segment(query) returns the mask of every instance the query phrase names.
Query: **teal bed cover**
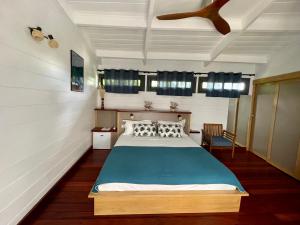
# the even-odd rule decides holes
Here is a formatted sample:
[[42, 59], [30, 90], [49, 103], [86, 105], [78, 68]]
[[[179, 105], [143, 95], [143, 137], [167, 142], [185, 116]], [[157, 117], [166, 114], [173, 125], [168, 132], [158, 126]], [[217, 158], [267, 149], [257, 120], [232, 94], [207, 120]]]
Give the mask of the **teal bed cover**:
[[176, 185], [191, 184], [227, 184], [235, 186], [240, 192], [244, 192], [244, 189], [234, 174], [223, 164], [201, 147], [148, 147], [126, 146], [117, 146], [119, 147], [114, 147], [106, 160], [102, 169], [91, 191], [97, 194], [98, 190], [96, 186], [107, 183], [122, 183], [145, 184]]

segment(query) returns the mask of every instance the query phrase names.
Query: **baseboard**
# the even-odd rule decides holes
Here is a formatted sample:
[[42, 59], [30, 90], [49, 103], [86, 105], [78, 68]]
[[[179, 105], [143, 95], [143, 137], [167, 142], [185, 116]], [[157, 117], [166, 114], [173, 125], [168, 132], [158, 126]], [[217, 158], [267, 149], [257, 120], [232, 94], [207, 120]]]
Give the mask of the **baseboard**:
[[[56, 182], [52, 185], [47, 192], [43, 194], [43, 195], [38, 201], [25, 215], [17, 224], [21, 224], [32, 212], [43, 200], [60, 182], [72, 169], [73, 168], [78, 164], [80, 160], [84, 158], [91, 149], [92, 151], [92, 146], [91, 146], [85, 151], [84, 151], [82, 155], [67, 169], [68, 170], [64, 172]], [[16, 217], [15, 219], [17, 219]]]

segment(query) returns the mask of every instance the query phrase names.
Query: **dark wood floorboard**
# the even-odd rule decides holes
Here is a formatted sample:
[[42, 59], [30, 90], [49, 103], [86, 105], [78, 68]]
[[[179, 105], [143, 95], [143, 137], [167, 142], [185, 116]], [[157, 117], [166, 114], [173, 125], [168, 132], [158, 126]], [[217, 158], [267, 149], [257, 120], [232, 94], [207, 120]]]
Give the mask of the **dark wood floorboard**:
[[300, 225], [300, 182], [292, 178], [273, 167], [258, 157], [249, 152], [239, 149], [236, 154], [234, 159], [231, 159], [231, 153], [227, 151], [217, 151], [214, 155], [234, 172], [251, 196], [242, 200], [241, 209], [240, 213], [203, 214], [171, 215], [120, 216], [93, 216], [93, 202], [87, 196], [109, 151], [101, 150], [90, 150], [64, 177], [48, 194], [38, 205], [21, 223], [21, 225], [130, 225], [136, 225], [141, 224], [150, 225], [177, 225], [181, 224], [188, 225], [280, 225], [284, 224], [289, 225]]

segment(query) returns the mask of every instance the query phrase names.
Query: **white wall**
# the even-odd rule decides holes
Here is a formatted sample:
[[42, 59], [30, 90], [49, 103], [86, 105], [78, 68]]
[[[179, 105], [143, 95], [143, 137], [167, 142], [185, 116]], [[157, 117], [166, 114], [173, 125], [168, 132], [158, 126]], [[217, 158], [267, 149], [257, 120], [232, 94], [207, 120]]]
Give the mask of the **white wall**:
[[[229, 100], [226, 98], [209, 98], [202, 94], [194, 94], [193, 97], [185, 97], [159, 96], [152, 92], [141, 92], [137, 95], [125, 94], [120, 94], [106, 93], [105, 98], [105, 107], [110, 108], [142, 109], [143, 109], [144, 103], [145, 100], [153, 102], [154, 109], [162, 109], [169, 110], [170, 101], [176, 101], [179, 105], [179, 110], [188, 111], [192, 111], [191, 124], [191, 128], [199, 130], [202, 129], [204, 122], [211, 123], [223, 123], [225, 127], [227, 122], [228, 102]], [[199, 144], [201, 141], [201, 136], [199, 136], [197, 140]], [[98, 105], [100, 106], [100, 102]]]
[[[1, 2], [0, 13], [0, 147], [0, 225], [16, 224], [88, 148], [91, 144], [91, 135], [90, 130], [94, 125], [94, 116], [93, 108], [96, 104], [96, 91], [95, 87], [96, 69], [94, 56], [87, 46], [78, 30], [67, 17], [57, 1], [51, 0], [5, 0]], [[85, 59], [85, 93], [70, 92], [70, 49], [74, 50]], [[29, 34], [28, 26], [37, 26], [41, 26], [45, 32], [52, 34], [61, 43], [58, 49], [49, 48], [46, 41], [38, 43], [33, 40]]]
[[142, 60], [134, 59], [114, 59], [106, 58], [102, 60], [102, 65], [98, 68], [131, 69], [135, 69], [151, 71], [164, 70], [171, 71], [175, 70], [180, 71], [186, 71], [203, 72], [203, 73], [212, 71], [217, 72], [232, 72], [255, 73], [255, 64], [235, 63], [221, 63], [219, 62], [215, 63], [211, 63], [205, 67], [202, 62], [196, 61], [186, 61], [180, 60], [182, 61], [172, 60], [148, 60], [145, 66]]
[[228, 113], [227, 122], [227, 126], [226, 130], [234, 133], [235, 131], [235, 122], [237, 106], [237, 99], [235, 98], [231, 98], [230, 100], [229, 98]]
[[300, 55], [300, 44], [292, 44], [289, 46], [284, 48], [280, 51], [277, 52], [274, 56], [270, 58], [269, 63], [265, 65], [258, 65], [256, 69], [257, 78], [264, 77], [273, 76], [292, 72], [299, 71], [300, 71], [300, 65], [299, 61]]
[[[300, 45], [298, 44], [292, 43], [288, 46], [283, 48], [271, 57], [268, 64], [260, 64], [256, 66], [256, 75], [255, 80], [263, 77], [274, 76], [291, 72], [300, 71], [300, 65], [299, 61], [300, 55]], [[248, 124], [249, 119], [250, 115], [251, 105], [251, 96], [241, 96], [239, 109], [239, 113], [237, 125], [237, 141], [240, 145], [245, 146], [247, 142]], [[250, 92], [252, 95], [252, 86]]]
[[244, 95], [240, 97], [238, 113], [237, 127], [236, 136], [237, 134], [236, 141], [240, 146], [246, 147], [247, 143], [248, 125], [250, 117], [251, 105], [251, 96], [248, 96]]
[[[105, 107], [110, 108], [143, 108], [144, 102], [145, 100], [153, 102], [153, 107], [156, 109], [164, 109], [169, 110], [170, 100], [179, 103], [179, 110], [187, 110], [192, 112], [191, 127], [193, 129], [201, 130], [203, 126], [203, 123], [222, 123], [226, 128], [229, 99], [227, 98], [217, 98], [205, 97], [205, 94], [194, 94], [193, 97], [183, 97], [159, 96], [152, 92], [141, 92], [136, 95], [128, 95], [107, 93], [105, 99]], [[248, 64], [212, 63], [207, 67], [203, 67], [202, 63], [194, 61], [176, 61], [154, 60], [149, 60], [145, 66], [141, 60], [127, 59], [104, 59], [100, 68], [131, 69], [145, 70], [149, 71], [166, 70], [171, 71], [175, 70], [180, 71], [185, 71], [204, 72], [215, 71], [253, 73], [255, 72], [255, 66]], [[197, 142], [201, 143], [201, 135], [196, 135], [199, 137], [194, 137]], [[98, 104], [100, 107], [100, 103], [98, 100]]]

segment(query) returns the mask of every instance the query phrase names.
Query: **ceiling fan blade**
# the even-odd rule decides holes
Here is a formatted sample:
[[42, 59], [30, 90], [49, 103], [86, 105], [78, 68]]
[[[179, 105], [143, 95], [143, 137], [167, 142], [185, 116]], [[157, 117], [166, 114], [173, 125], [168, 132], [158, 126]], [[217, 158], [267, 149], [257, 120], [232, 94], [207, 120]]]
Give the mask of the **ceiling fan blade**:
[[194, 12], [177, 13], [158, 16], [156, 17], [160, 20], [174, 20], [192, 17], [201, 17], [206, 18], [212, 21], [215, 27], [218, 31], [224, 35], [230, 32], [231, 30], [229, 24], [219, 15], [219, 11], [226, 3], [230, 1], [231, 0], [216, 0], [212, 2], [212, 3], [198, 11]]
[[221, 34], [225, 35], [231, 31], [230, 27], [226, 20], [223, 19], [219, 14], [220, 13], [217, 13], [212, 16], [207, 18], [210, 19], [212, 21], [215, 27]]
[[186, 13], [181, 13], [169, 14], [165, 15], [157, 16], [157, 19], [162, 20], [174, 20], [186, 18], [199, 16], [198, 15], [198, 12], [184, 12]]
[[203, 8], [198, 11], [197, 12], [197, 16], [206, 18], [212, 16], [210, 15], [214, 15], [219, 12], [219, 11], [226, 3], [230, 1], [231, 0], [217, 0]]
[[219, 9], [225, 5], [226, 3], [230, 1], [231, 0], [215, 0], [214, 2], [209, 5], [213, 5], [215, 8], [219, 8]]

